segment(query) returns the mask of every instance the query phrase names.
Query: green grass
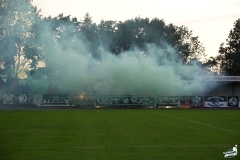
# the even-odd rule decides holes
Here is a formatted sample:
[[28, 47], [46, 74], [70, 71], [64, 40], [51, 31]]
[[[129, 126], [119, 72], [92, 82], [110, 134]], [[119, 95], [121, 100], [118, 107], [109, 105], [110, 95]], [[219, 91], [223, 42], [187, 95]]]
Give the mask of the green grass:
[[[103, 160], [107, 159], [112, 160], [139, 160], [143, 159], [150, 160], [157, 160], [161, 159], [168, 160], [216, 160], [223, 159], [223, 152], [229, 150], [236, 144], [240, 145], [240, 110], [221, 110], [167, 109], [76, 109], [63, 110], [0, 110], [0, 160], [54, 160], [65, 160], [69, 159], [86, 160], [90, 159]], [[238, 155], [232, 159], [239, 159], [240, 155]]]

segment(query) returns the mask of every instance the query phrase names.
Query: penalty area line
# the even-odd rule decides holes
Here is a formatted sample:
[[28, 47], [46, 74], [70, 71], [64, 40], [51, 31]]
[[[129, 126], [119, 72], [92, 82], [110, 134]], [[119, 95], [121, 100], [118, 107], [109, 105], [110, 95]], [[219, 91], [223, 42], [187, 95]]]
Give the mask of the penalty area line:
[[214, 128], [221, 130], [230, 132], [240, 134], [240, 132], [234, 131], [219, 127], [216, 127], [216, 126], [201, 122], [196, 121], [189, 119], [175, 116], [167, 114], [165, 115], [179, 119], [185, 120], [190, 122], [203, 125]]

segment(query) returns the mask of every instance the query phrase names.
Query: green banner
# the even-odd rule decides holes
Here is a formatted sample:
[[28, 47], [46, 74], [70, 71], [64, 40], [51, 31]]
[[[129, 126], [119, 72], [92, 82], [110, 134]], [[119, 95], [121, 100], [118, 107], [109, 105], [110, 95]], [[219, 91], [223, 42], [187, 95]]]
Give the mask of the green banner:
[[130, 106], [134, 105], [135, 106], [147, 106], [154, 105], [154, 97], [142, 96], [99, 96], [101, 97], [96, 97], [96, 105], [99, 106]]
[[160, 106], [178, 106], [178, 102], [179, 100], [178, 96], [161, 96], [157, 98]]
[[91, 96], [85, 95], [84, 96], [80, 95], [72, 95], [68, 96], [68, 101], [70, 104], [79, 105], [94, 105], [95, 103], [95, 96]]

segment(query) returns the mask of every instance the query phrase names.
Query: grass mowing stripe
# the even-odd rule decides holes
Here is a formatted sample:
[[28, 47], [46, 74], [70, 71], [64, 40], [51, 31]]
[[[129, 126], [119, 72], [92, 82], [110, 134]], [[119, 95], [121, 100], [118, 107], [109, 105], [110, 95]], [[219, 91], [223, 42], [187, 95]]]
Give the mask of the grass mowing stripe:
[[175, 118], [184, 120], [198, 124], [204, 125], [207, 126], [221, 130], [222, 130], [234, 133], [240, 134], [240, 132], [230, 130], [219, 127], [218, 127], [208, 124], [196, 121], [184, 118], [171, 115], [167, 114], [166, 113], [167, 116], [174, 117]]
[[[231, 130], [235, 130], [239, 132], [240, 112], [218, 112], [220, 111], [184, 110], [126, 109], [96, 109], [94, 110], [28, 110], [16, 111], [12, 110], [4, 111], [0, 110], [0, 159], [8, 160], [13, 159], [23, 160], [30, 159], [38, 160], [59, 159], [107, 159], [111, 160], [132, 159], [136, 159], [140, 160], [149, 159], [154, 160], [161, 159], [176, 160], [174, 159], [185, 160], [191, 159], [198, 160], [215, 160], [224, 158], [222, 152], [229, 150], [236, 144], [240, 144], [239, 138], [239, 134], [227, 132], [219, 132], [219, 130], [208, 126], [202, 124], [196, 125], [197, 122], [208, 124], [208, 122], [214, 126], [222, 126]], [[175, 117], [185, 118], [180, 119]]]
[[[225, 131], [233, 133], [240, 134], [240, 132], [232, 130], [227, 129], [220, 127], [215, 126], [210, 124], [201, 122], [194, 120], [192, 120], [188, 118], [184, 118], [179, 116], [175, 116], [170, 114], [164, 114], [167, 113], [163, 110], [159, 112], [155, 112], [149, 111], [152, 113], [162, 115], [166, 115], [170, 117], [172, 117], [176, 119], [180, 119], [191, 122], [202, 125], [207, 126], [213, 128], [214, 128]], [[195, 111], [200, 113], [202, 112], [200, 111]], [[181, 113], [181, 111], [177, 111], [180, 113]], [[225, 111], [228, 112], [228, 110]], [[211, 111], [206, 111], [209, 112]], [[222, 117], [225, 118], [227, 117]], [[218, 111], [217, 109], [216, 111]], [[193, 112], [194, 114], [194, 111]]]

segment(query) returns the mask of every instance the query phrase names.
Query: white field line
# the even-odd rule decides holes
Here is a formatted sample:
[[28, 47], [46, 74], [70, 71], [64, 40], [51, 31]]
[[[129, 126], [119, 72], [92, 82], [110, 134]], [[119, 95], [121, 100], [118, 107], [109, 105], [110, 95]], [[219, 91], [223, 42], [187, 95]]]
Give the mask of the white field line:
[[[86, 149], [90, 149], [107, 148], [213, 148], [216, 146], [151, 146], [145, 145], [147, 146], [143, 145], [137, 145], [133, 146], [64, 146], [66, 147], [60, 146], [30, 146], [32, 147], [25, 146], [27, 147], [21, 146], [21, 148], [34, 148], [41, 149], [50, 148], [48, 149], [55, 148], [73, 148]], [[226, 148], [230, 146], [228, 146], [217, 146], [217, 148]]]
[[240, 132], [234, 131], [219, 127], [214, 126], [209, 124], [196, 121], [185, 118], [175, 116], [167, 114], [166, 113], [167, 116], [174, 117], [175, 118], [184, 120], [198, 124], [204, 125], [209, 127], [216, 128], [217, 129], [226, 131], [234, 133], [240, 134]]

